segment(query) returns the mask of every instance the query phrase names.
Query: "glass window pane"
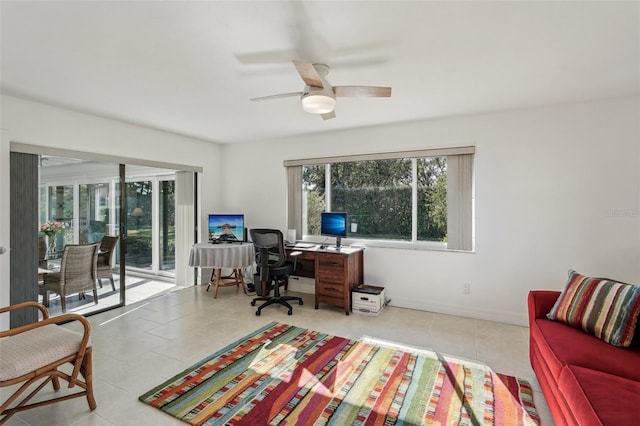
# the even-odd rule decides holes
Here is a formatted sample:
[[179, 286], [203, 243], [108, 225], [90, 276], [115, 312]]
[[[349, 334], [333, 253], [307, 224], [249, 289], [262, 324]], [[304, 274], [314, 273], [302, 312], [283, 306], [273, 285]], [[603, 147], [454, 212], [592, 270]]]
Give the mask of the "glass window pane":
[[412, 164], [410, 159], [390, 159], [369, 161], [337, 163], [331, 165], [331, 211], [338, 212], [342, 211], [347, 212], [350, 225], [348, 229], [348, 236], [355, 238], [366, 238], [404, 240], [411, 240], [412, 230]]
[[109, 183], [100, 183], [96, 184], [79, 184], [79, 244], [87, 244], [100, 242], [104, 235], [109, 235], [109, 231], [108, 226], [110, 222], [109, 205], [108, 206], [109, 194]]
[[73, 210], [73, 185], [62, 185], [58, 186], [53, 186], [49, 187], [49, 199], [48, 220], [65, 223], [65, 230], [55, 236], [55, 249], [59, 252], [63, 251], [65, 244], [73, 244], [74, 231]]
[[417, 239], [423, 241], [446, 241], [447, 231], [447, 166], [446, 157], [417, 158]]
[[127, 183], [127, 220], [126, 265], [137, 268], [152, 269], [152, 184], [150, 180], [140, 181]]
[[325, 198], [325, 165], [314, 165], [312, 166], [303, 166], [303, 229], [302, 231], [303, 235], [320, 235], [320, 213], [324, 211], [326, 207]]
[[159, 210], [160, 222], [159, 226], [160, 230], [159, 240], [160, 258], [160, 270], [168, 271], [175, 269], [175, 181], [171, 180], [160, 181], [160, 203]]

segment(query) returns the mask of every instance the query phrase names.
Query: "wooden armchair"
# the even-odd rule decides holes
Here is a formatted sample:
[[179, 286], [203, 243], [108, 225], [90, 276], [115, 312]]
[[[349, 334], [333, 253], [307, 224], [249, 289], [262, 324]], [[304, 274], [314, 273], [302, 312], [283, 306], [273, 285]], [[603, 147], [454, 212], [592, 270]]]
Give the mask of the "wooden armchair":
[[61, 267], [59, 272], [46, 274], [44, 277], [44, 284], [40, 287], [40, 291], [43, 295], [43, 304], [48, 307], [49, 301], [49, 292], [60, 294], [62, 313], [66, 312], [66, 296], [77, 293], [83, 298], [85, 291], [92, 291], [95, 304], [98, 304], [97, 286], [96, 288], [97, 276], [97, 262], [99, 243], [87, 245], [73, 245], [69, 244], [65, 246], [61, 261]]
[[116, 291], [113, 276], [113, 263], [115, 247], [119, 239], [117, 236], [104, 236], [101, 240], [97, 263], [97, 276], [100, 287], [102, 288], [102, 279], [109, 279], [113, 290]]
[[[40, 321], [12, 329], [0, 332], [0, 388], [11, 387], [12, 394], [0, 406], [0, 425], [5, 423], [17, 412], [77, 397], [86, 397], [90, 410], [94, 410], [97, 406], [93, 395], [92, 376], [92, 348], [90, 334], [90, 323], [83, 317], [76, 314], [64, 314], [50, 319], [46, 307], [35, 302], [25, 302], [0, 309], [0, 314], [23, 308], [37, 308], [43, 317]], [[70, 394], [28, 404], [31, 399], [51, 381], [55, 391], [60, 390], [60, 379], [66, 380], [70, 389], [78, 385], [82, 390]], [[83, 327], [83, 333], [76, 332], [57, 325], [58, 322], [79, 321]], [[74, 367], [70, 375], [57, 369], [68, 362]], [[22, 396], [33, 387], [36, 388], [27, 395]]]

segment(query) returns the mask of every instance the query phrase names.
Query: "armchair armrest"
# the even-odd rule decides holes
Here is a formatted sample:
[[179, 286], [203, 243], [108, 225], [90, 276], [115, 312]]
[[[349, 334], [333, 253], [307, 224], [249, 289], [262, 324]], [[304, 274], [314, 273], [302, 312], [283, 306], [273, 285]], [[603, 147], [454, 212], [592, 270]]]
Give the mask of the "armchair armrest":
[[303, 253], [300, 251], [293, 251], [289, 253], [288, 252], [288, 256], [294, 259], [293, 271], [294, 273], [297, 269], [297, 265], [298, 257]]
[[528, 298], [528, 304], [529, 324], [533, 323], [534, 319], [545, 318], [547, 313], [550, 311], [561, 293], [560, 291], [537, 290], [529, 291]]
[[[0, 308], [0, 314], [24, 308], [32, 307], [38, 309], [41, 313], [44, 319], [49, 318], [48, 310], [45, 306], [40, 304], [36, 302], [28, 301], [29, 302], [24, 302]], [[0, 335], [0, 337], [5, 337], [3, 336]]]

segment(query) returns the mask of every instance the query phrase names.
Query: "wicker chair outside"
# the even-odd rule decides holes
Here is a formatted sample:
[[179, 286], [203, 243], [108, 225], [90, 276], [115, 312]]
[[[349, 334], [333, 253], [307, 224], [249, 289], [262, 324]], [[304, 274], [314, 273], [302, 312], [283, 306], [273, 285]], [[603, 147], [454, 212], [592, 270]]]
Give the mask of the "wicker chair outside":
[[97, 276], [100, 287], [102, 288], [102, 279], [109, 279], [114, 292], [116, 290], [112, 272], [115, 247], [119, 239], [117, 236], [104, 236], [101, 240], [97, 263]]
[[61, 268], [59, 272], [46, 274], [44, 278], [44, 283], [41, 287], [44, 296], [43, 304], [48, 307], [49, 301], [49, 292], [53, 292], [60, 295], [61, 301], [62, 313], [66, 312], [66, 297], [71, 294], [80, 293], [80, 298], [84, 298], [84, 292], [91, 290], [93, 293], [94, 303], [98, 304], [98, 299], [96, 283], [97, 279], [97, 260], [99, 248], [99, 243], [87, 245], [65, 245], [61, 261]]
[[38, 267], [46, 269], [48, 264], [46, 257], [47, 253], [47, 248], [46, 244], [45, 239], [44, 237], [38, 237], [38, 250], [39, 260]]

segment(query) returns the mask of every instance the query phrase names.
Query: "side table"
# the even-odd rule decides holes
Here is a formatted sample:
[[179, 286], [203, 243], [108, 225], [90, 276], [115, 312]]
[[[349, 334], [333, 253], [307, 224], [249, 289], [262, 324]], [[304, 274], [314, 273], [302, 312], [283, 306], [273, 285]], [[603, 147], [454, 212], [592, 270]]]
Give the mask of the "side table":
[[[192, 246], [190, 253], [189, 266], [213, 268], [207, 288], [207, 292], [213, 284], [214, 290], [214, 299], [217, 298], [219, 288], [232, 286], [241, 287], [246, 295], [247, 291], [242, 272], [243, 267], [251, 266], [254, 262], [255, 254], [253, 243], [222, 243], [218, 244], [200, 243]], [[232, 273], [226, 276], [222, 276], [222, 268], [232, 269]]]

